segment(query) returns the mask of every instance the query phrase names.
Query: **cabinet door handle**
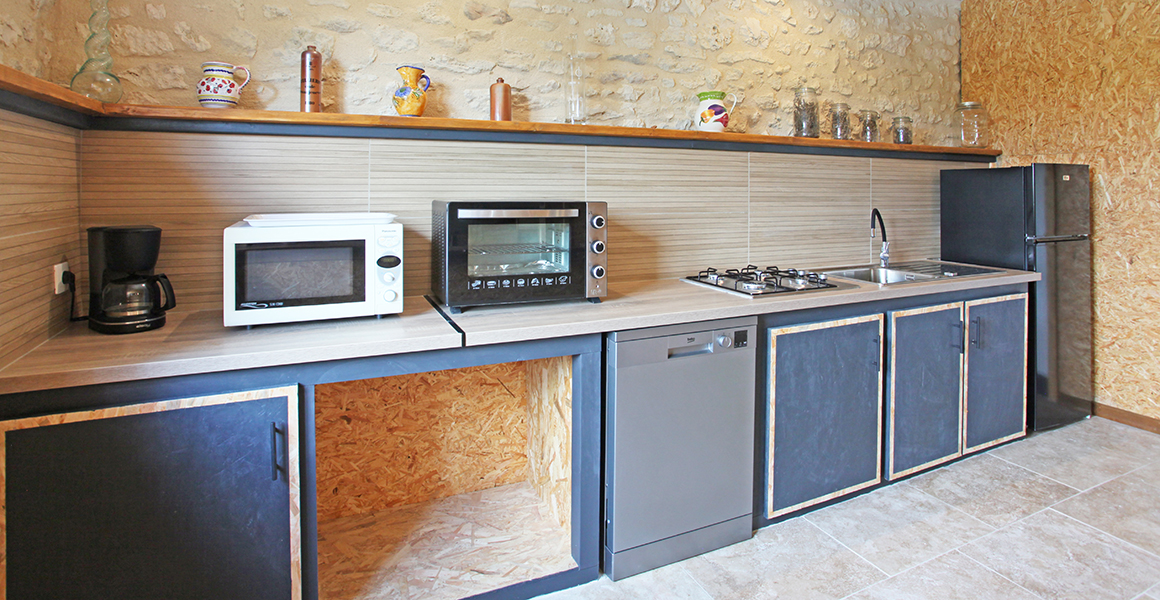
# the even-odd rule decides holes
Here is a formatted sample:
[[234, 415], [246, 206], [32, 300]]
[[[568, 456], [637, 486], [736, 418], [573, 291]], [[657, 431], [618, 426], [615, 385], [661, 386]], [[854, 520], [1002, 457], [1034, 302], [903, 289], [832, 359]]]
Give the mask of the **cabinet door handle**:
[[957, 348], [961, 353], [965, 352], [965, 343], [963, 331], [964, 324], [962, 320], [961, 320], [950, 325], [957, 331], [957, 335], [955, 337], [955, 342], [951, 347]]
[[271, 454], [272, 476], [272, 481], [277, 481], [279, 472], [282, 468], [279, 463], [278, 454], [278, 435], [281, 431], [279, 430], [276, 422], [271, 422]]
[[971, 346], [977, 348], [982, 348], [982, 328], [981, 317], [976, 317], [971, 319], [970, 342]]

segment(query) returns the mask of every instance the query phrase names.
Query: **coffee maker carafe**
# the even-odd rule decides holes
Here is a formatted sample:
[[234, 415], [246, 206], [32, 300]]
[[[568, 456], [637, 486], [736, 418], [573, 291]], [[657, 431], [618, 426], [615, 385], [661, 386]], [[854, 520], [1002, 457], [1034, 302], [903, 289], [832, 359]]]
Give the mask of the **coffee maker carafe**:
[[101, 333], [118, 334], [146, 331], [163, 327], [166, 321], [165, 311], [175, 308], [176, 302], [172, 287], [166, 275], [152, 273], [160, 251], [161, 228], [144, 226], [92, 227], [88, 229], [90, 288], [88, 327]]

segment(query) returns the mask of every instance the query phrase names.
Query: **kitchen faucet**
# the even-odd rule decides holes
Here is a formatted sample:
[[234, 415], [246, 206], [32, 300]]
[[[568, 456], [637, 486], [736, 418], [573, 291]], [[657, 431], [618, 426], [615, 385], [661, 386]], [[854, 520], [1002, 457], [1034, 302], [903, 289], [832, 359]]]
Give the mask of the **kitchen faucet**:
[[871, 238], [874, 239], [875, 222], [875, 218], [882, 233], [882, 242], [880, 256], [880, 266], [887, 269], [889, 265], [889, 253], [888, 251], [889, 245], [886, 228], [881, 214], [877, 208], [872, 208], [871, 223]]

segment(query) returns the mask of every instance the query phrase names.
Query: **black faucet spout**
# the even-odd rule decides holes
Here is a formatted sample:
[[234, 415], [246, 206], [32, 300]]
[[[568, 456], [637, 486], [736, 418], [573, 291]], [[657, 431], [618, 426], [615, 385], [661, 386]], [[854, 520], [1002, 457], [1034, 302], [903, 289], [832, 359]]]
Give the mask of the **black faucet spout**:
[[881, 213], [877, 208], [873, 208], [871, 218], [871, 236], [873, 237], [874, 233], [875, 223], [876, 222], [882, 233], [882, 238], [883, 242], [887, 242], [887, 233]]

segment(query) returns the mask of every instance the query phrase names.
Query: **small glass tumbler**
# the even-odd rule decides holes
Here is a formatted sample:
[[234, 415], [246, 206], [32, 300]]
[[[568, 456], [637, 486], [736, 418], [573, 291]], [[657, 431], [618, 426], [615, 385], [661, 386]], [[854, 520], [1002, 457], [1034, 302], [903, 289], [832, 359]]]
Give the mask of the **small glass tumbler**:
[[794, 117], [793, 136], [798, 137], [810, 137], [815, 138], [819, 137], [819, 125], [818, 102], [815, 88], [802, 87], [795, 90], [794, 107]]
[[849, 140], [851, 137], [850, 112], [848, 104], [844, 103], [834, 103], [831, 107], [831, 124], [832, 138], [838, 140]]
[[861, 124], [858, 139], [867, 142], [875, 142], [879, 141], [879, 130], [878, 123], [880, 115], [877, 111], [871, 110], [861, 110], [859, 113]]
[[891, 138], [893, 143], [898, 144], [913, 144], [913, 127], [911, 117], [900, 116], [893, 119], [891, 130]]

